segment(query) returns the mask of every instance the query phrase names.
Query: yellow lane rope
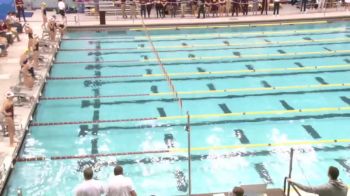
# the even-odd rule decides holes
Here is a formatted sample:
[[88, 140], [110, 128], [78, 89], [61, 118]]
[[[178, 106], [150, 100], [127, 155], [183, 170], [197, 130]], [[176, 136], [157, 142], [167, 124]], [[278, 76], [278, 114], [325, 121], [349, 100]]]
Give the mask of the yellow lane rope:
[[[330, 39], [324, 39], [306, 40], [302, 40], [296, 39], [287, 41], [267, 42], [266, 41], [247, 43], [239, 43], [219, 44], [202, 44], [182, 45], [161, 46], [156, 46], [157, 49], [182, 49], [180, 50], [189, 49], [189, 50], [196, 49], [206, 48], [221, 47], [225, 47], [246, 46], [254, 46], [275, 45], [288, 45], [292, 44], [313, 43], [326, 43], [330, 42], [335, 43], [339, 43], [343, 42], [350, 41], [350, 38], [332, 38]], [[150, 47], [139, 47], [136, 49], [141, 50], [148, 50], [152, 48]]]
[[[288, 90], [315, 89], [330, 88], [339, 87], [350, 87], [350, 83], [339, 83], [335, 84], [327, 84], [307, 85], [287, 86], [266, 87], [262, 87], [244, 88], [234, 88], [218, 90], [207, 90], [187, 91], [178, 91], [179, 96], [180, 95], [184, 95], [205, 94], [212, 94], [221, 93], [242, 92], [247, 92], [268, 91]], [[150, 96], [167, 96], [172, 95], [172, 92], [161, 92], [157, 93], [151, 93]]]
[[[214, 26], [210, 25], [204, 25], [196, 26], [198, 25], [192, 26], [187, 26], [167, 27], [162, 27], [148, 28], [148, 31], [170, 30], [192, 29], [202, 29], [221, 28], [232, 28], [249, 27], [254, 26], [252, 27], [261, 26], [277, 26], [292, 25], [311, 24], [324, 24], [328, 22], [326, 21], [308, 21], [304, 22], [292, 22], [272, 23], [254, 24], [248, 25], [250, 24], [232, 25], [218, 25]], [[141, 31], [144, 29], [140, 28], [131, 28], [128, 30], [133, 31]]]
[[[272, 147], [277, 147], [290, 146], [311, 145], [331, 144], [340, 143], [349, 143], [350, 139], [334, 139], [332, 140], [314, 140], [294, 141], [289, 141], [277, 143], [272, 143], [252, 144], [232, 145], [225, 146], [221, 146], [201, 147], [195, 147], [191, 148], [191, 151], [202, 151], [223, 150], [236, 149], [247, 148], [251, 148]], [[172, 148], [174, 149], [169, 149], [170, 152], [174, 153], [178, 153], [187, 152], [188, 148]]]
[[[241, 112], [223, 113], [203, 114], [197, 114], [191, 115], [191, 119], [206, 119], [211, 118], [232, 117], [245, 116], [266, 115], [281, 115], [285, 114], [306, 113], [315, 113], [322, 112], [343, 111], [349, 111], [350, 107], [324, 107], [320, 108], [307, 108], [303, 109], [285, 110], [279, 110], [259, 111], [253, 111]], [[187, 119], [187, 115], [181, 115], [179, 116], [173, 116], [159, 117], [156, 119], [161, 120], [170, 120], [183, 119]]]
[[[280, 72], [297, 71], [310, 70], [331, 69], [339, 69], [350, 68], [350, 64], [337, 64], [339, 65], [334, 65], [314, 66], [295, 67], [279, 68], [258, 69], [252, 70], [245, 69], [239, 70], [229, 70], [219, 71], [199, 72], [188, 72], [168, 73], [167, 75], [172, 77], [181, 76], [188, 76], [209, 75], [230, 75], [246, 73], [248, 74], [250, 73], [254, 74], [255, 73], [265, 73]], [[143, 74], [143, 77], [162, 77], [165, 75], [161, 73], [159, 74]]]
[[[343, 54], [350, 53], [350, 50], [335, 50], [333, 51], [320, 51], [300, 52], [283, 53], [263, 54], [250, 54], [238, 56], [233, 55], [219, 56], [205, 56], [190, 58], [187, 57], [183, 58], [161, 58], [162, 63], [163, 62], [172, 62], [185, 61], [206, 60], [216, 60], [233, 59], [254, 58], [258, 58], [277, 57], [298, 56], [318, 55], [337, 54]], [[153, 58], [152, 59], [146, 60], [142, 60], [140, 61], [147, 62], [155, 62], [158, 60]]]
[[[240, 36], [264, 35], [287, 35], [291, 34], [310, 33], [315, 33], [336, 32], [343, 32], [347, 31], [347, 28], [324, 28], [320, 29], [302, 30], [293, 30], [273, 31], [264, 31], [250, 32], [230, 33], [213, 33], [195, 34], [191, 34], [171, 35], [166, 35], [152, 36], [152, 40], [163, 39], [169, 40], [174, 39], [182, 39], [203, 38], [214, 38]], [[137, 36], [133, 39], [138, 40], [146, 40], [149, 39], [145, 36]]]

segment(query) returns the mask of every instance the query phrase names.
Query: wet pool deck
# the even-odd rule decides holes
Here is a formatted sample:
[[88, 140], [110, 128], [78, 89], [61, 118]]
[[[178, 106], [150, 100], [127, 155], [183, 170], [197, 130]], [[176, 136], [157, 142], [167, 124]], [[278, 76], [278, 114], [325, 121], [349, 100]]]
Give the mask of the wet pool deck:
[[[315, 10], [311, 10], [306, 14], [301, 14], [298, 9], [289, 5], [283, 5], [279, 16], [273, 16], [271, 10], [268, 15], [263, 15], [231, 17], [218, 17], [214, 18], [198, 19], [192, 16], [188, 16], [184, 18], [147, 19], [144, 20], [146, 25], [173, 25], [196, 24], [237, 23], [264, 22], [277, 22], [283, 20], [291, 20], [295, 21], [304, 19], [315, 20], [322, 20], [326, 18], [337, 18], [350, 17], [350, 12], [345, 11], [343, 7], [339, 8], [327, 9], [326, 12]], [[8, 48], [8, 56], [0, 58], [0, 103], [3, 102], [5, 92], [8, 90], [10, 86], [15, 86], [18, 82], [18, 75], [20, 68], [19, 61], [19, 57], [24, 51], [27, 46], [28, 37], [24, 34], [20, 34], [21, 42], [14, 41], [16, 42]], [[0, 187], [1, 189], [3, 184], [2, 182], [5, 178], [5, 174], [9, 170], [13, 158], [16, 154], [18, 148], [9, 147], [9, 142], [7, 137], [4, 137], [2, 133], [0, 133]], [[97, 16], [87, 16], [83, 14], [67, 14], [68, 25], [72, 27], [93, 27], [100, 24]], [[129, 19], [123, 19], [119, 16], [107, 16], [107, 25], [116, 26], [139, 26], [143, 24], [140, 19], [133, 20]], [[32, 109], [27, 107], [16, 107], [15, 109], [16, 121], [20, 127], [24, 128], [30, 117]], [[42, 30], [41, 25], [41, 19], [40, 10], [35, 10], [33, 17], [27, 19], [35, 34], [41, 35]], [[40, 86], [36, 86], [31, 90], [20, 91], [30, 95], [39, 96]], [[47, 69], [42, 69], [37, 72], [41, 75], [45, 76]], [[49, 17], [55, 13], [52, 12], [48, 12]], [[21, 131], [19, 135], [23, 135], [23, 131]]]

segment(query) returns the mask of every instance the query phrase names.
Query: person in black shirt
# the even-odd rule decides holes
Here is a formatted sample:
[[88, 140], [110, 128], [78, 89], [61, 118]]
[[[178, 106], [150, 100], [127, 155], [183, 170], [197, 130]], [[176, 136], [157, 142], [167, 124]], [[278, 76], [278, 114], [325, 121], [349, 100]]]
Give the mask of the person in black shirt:
[[140, 0], [140, 7], [141, 17], [146, 18], [146, 0]]
[[205, 3], [205, 0], [199, 0], [198, 3], [199, 9], [198, 10], [198, 14], [197, 18], [200, 18], [200, 14], [202, 13], [204, 19], [205, 17], [205, 5], [204, 7]]
[[262, 7], [261, 14], [262, 16], [265, 10], [266, 15], [268, 15], [268, 0], [262, 0]]
[[242, 9], [243, 15], [248, 15], [248, 0], [241, 0]]
[[239, 0], [232, 0], [232, 16], [234, 16], [235, 12], [237, 17], [239, 13]]
[[150, 18], [151, 11], [153, 6], [153, 0], [146, 0], [146, 6], [148, 18]]

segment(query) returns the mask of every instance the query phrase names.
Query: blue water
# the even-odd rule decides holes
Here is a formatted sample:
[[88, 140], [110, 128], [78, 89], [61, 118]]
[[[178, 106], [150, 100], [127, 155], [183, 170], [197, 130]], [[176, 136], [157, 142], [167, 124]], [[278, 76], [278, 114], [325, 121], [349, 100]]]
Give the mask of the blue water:
[[[95, 178], [105, 181], [111, 174], [116, 163], [122, 165], [127, 176], [133, 178], [138, 195], [186, 195], [188, 190], [187, 133], [184, 129], [186, 122], [186, 110], [191, 114], [192, 158], [192, 193], [222, 192], [231, 190], [234, 185], [246, 184], [267, 183], [269, 187], [282, 188], [283, 178], [288, 175], [289, 150], [292, 146], [296, 150], [293, 177], [303, 183], [316, 185], [328, 180], [325, 172], [330, 165], [339, 167], [344, 182], [350, 184], [348, 143], [308, 144], [313, 141], [348, 139], [350, 129], [348, 125], [350, 114], [349, 110], [350, 90], [349, 82], [350, 52], [344, 50], [350, 49], [349, 23], [335, 22], [326, 24], [206, 29], [149, 30], [153, 43], [182, 101], [182, 108], [174, 97], [147, 39], [143, 31], [89, 31], [69, 32], [65, 35], [50, 74], [54, 80], [48, 79], [43, 94], [44, 98], [69, 97], [61, 100], [40, 100], [30, 128], [19, 156], [23, 158], [46, 157], [46, 161], [17, 162], [6, 187], [6, 194], [15, 195], [16, 188], [21, 188], [25, 195], [71, 195], [74, 187], [82, 181], [82, 169], [90, 165], [95, 169]], [[162, 150], [169, 149], [163, 138], [170, 133], [173, 137], [173, 153], [126, 155], [79, 159], [50, 160], [50, 157]], [[144, 119], [148, 120], [99, 123], [94, 125], [88, 122], [99, 120]], [[182, 172], [186, 180], [182, 187], [175, 172]], [[257, 147], [253, 144], [269, 144], [283, 143], [276, 147]], [[285, 142], [308, 141], [304, 144], [291, 146]], [[63, 122], [80, 122], [72, 125], [62, 125]], [[210, 147], [227, 146], [219, 151]], [[41, 123], [59, 123], [52, 127]], [[304, 109], [315, 109], [311, 113]]]

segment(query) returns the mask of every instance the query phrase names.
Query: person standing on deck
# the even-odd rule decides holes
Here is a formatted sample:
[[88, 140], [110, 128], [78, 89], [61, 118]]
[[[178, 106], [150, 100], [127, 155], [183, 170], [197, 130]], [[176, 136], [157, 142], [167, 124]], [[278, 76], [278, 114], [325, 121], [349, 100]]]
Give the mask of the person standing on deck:
[[14, 102], [13, 104], [14, 93], [10, 91], [8, 91], [5, 95], [6, 98], [3, 104], [2, 111], [3, 114], [5, 118], [5, 121], [6, 129], [8, 133], [11, 147], [14, 147], [16, 143], [18, 143], [17, 139], [15, 137], [15, 132], [14, 113]]
[[126, 0], [121, 0], [121, 10], [122, 16], [125, 20], [127, 18], [126, 11]]
[[114, 169], [114, 176], [110, 178], [110, 179], [107, 185], [106, 192], [106, 196], [137, 196], [132, 180], [129, 178], [124, 176], [123, 173], [123, 169], [121, 166], [117, 165]]
[[17, 11], [17, 15], [19, 19], [20, 22], [21, 20], [21, 14], [23, 17], [25, 23], [26, 21], [24, 8], [24, 4], [23, 0], [15, 0], [16, 9]]
[[239, 6], [239, 0], [231, 0], [232, 4], [232, 16], [234, 16], [235, 12], [237, 17], [239, 13], [239, 8], [240, 4]]
[[202, 13], [204, 19], [205, 17], [205, 1], [203, 0], [199, 0], [198, 5], [199, 5], [198, 14], [197, 18], [200, 18], [200, 14]]
[[269, 7], [268, 0], [262, 0], [262, 7], [261, 14], [262, 16], [265, 10], [265, 14], [268, 15], [268, 11]]
[[306, 186], [295, 182], [291, 179], [288, 179], [289, 183], [306, 192], [316, 194], [320, 196], [347, 196], [348, 188], [342, 181], [338, 180], [339, 175], [339, 171], [336, 167], [330, 166], [328, 170], [328, 176], [329, 180], [326, 184], [319, 186], [313, 186], [315, 187], [310, 186]]
[[146, 0], [140, 0], [139, 3], [140, 3], [140, 7], [141, 17], [146, 18]]
[[84, 178], [85, 180], [75, 188], [74, 193], [75, 196], [99, 196], [103, 194], [104, 194], [104, 188], [101, 182], [97, 181], [98, 180], [93, 179], [93, 171], [91, 167], [84, 169]]

